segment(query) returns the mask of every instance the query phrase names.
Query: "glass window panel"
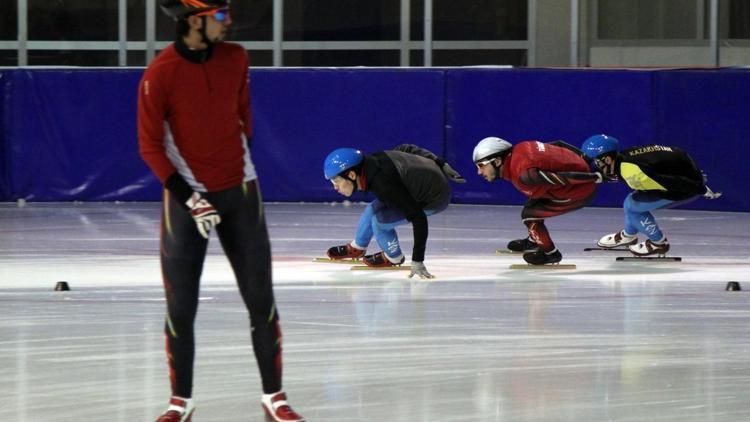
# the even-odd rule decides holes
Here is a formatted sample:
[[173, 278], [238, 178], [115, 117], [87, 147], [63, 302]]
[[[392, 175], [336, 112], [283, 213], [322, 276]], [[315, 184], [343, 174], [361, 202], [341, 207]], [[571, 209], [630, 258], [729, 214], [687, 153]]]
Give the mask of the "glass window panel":
[[301, 41], [369, 41], [398, 40], [400, 36], [400, 0], [350, 0], [346, 1], [336, 0], [284, 0], [284, 40]]
[[231, 6], [233, 22], [229, 35], [229, 40], [246, 41], [270, 41], [273, 37], [273, 0], [244, 0], [240, 1], [234, 1]]
[[30, 40], [68, 40], [91, 41], [116, 41], [118, 37], [118, 12], [117, 1], [65, 0], [28, 0], [28, 36]]
[[[432, 50], [432, 66], [467, 66], [490, 65], [510, 65], [518, 67], [526, 66], [527, 62], [527, 57], [526, 50]], [[424, 54], [423, 50], [412, 50], [410, 53], [410, 62], [411, 66], [422, 66], [424, 62]]]
[[273, 66], [273, 52], [268, 50], [249, 50], [248, 52], [250, 59], [250, 67], [268, 67]]
[[127, 66], [147, 66], [146, 59], [146, 55], [145, 51], [132, 50], [127, 52]]
[[[750, 38], [750, 0], [729, 0], [729, 39], [746, 39]], [[720, 7], [724, 5], [721, 3]]]
[[[433, 0], [433, 40], [527, 40], [528, 8], [528, 0]], [[411, 0], [411, 32], [410, 36], [412, 40], [424, 40], [424, 0]]]
[[28, 65], [61, 66], [118, 66], [118, 51], [77, 50], [28, 50]]
[[700, 15], [696, 0], [599, 0], [597, 21], [598, 25], [597, 32], [599, 40], [614, 39], [688, 39], [705, 38], [707, 34], [707, 20], [699, 18], [709, 16], [709, 0], [705, 1], [704, 8]]
[[18, 66], [18, 58], [17, 51], [13, 50], [0, 50], [0, 66]]
[[146, 0], [127, 0], [127, 40], [132, 41], [145, 41], [146, 37], [145, 29], [146, 25], [146, 19], [145, 15], [146, 9]]
[[3, 11], [0, 15], [0, 40], [16, 40], [18, 31], [17, 26], [17, 5], [16, 0], [6, 0], [8, 4], [3, 3], [2, 9]]
[[396, 50], [303, 50], [299, 51], [284, 51], [284, 66], [319, 66], [323, 67], [352, 66], [399, 66], [400, 52]]

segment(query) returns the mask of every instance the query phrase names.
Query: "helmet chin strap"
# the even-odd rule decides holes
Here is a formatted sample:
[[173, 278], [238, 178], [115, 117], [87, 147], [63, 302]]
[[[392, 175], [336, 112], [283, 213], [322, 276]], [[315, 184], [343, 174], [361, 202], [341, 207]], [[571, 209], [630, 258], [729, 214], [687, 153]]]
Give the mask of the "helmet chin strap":
[[207, 46], [211, 47], [216, 44], [215, 42], [209, 39], [207, 33], [206, 34], [207, 20], [207, 16], [201, 16], [202, 22], [201, 28], [199, 32], [201, 36], [201, 42], [207, 45]]
[[354, 179], [350, 178], [348, 174], [347, 174], [345, 178], [345, 179], [350, 181], [353, 185], [353, 189], [352, 193], [356, 192], [358, 189], [358, 185], [356, 175]]
[[493, 162], [493, 167], [495, 171], [495, 179], [497, 180], [501, 179], [501, 170], [503, 165], [503, 161], [502, 158], [499, 166], [494, 166], [494, 164]]

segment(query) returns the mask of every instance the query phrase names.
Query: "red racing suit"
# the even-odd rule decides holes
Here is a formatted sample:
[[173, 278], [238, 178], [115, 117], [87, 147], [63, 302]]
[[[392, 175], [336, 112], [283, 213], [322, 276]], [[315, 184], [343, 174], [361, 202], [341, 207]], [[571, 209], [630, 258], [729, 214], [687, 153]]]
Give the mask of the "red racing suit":
[[210, 57], [201, 63], [194, 63], [182, 57], [173, 43], [160, 53], [146, 70], [141, 82], [138, 106], [138, 128], [140, 155], [163, 184], [176, 170], [196, 192], [206, 192], [223, 190], [257, 178], [250, 157], [248, 142], [252, 133], [248, 87], [248, 57], [244, 48], [237, 44], [221, 43], [215, 46]]
[[522, 212], [522, 220], [528, 228], [530, 238], [546, 252], [554, 250], [554, 245], [544, 224], [544, 218], [560, 215], [586, 206], [594, 199], [597, 176], [590, 171], [589, 165], [580, 155], [568, 148], [538, 141], [524, 141], [515, 145], [503, 161], [501, 173], [502, 178], [508, 180], [521, 192], [529, 198]]
[[205, 50], [189, 49], [181, 38], [159, 53], [146, 70], [139, 86], [138, 105], [138, 131], [141, 156], [164, 186], [160, 250], [163, 281], [167, 300], [167, 320], [164, 326], [172, 395], [188, 398], [192, 395], [195, 350], [194, 325], [198, 307], [200, 280], [209, 241], [200, 235], [185, 202], [195, 190], [213, 205], [222, 219], [215, 230], [236, 277], [241, 296], [250, 316], [252, 344], [259, 367], [264, 394], [280, 391], [282, 386], [281, 331], [272, 287], [271, 250], [257, 178], [250, 154], [251, 127], [247, 53], [241, 45], [227, 43], [214, 44]]

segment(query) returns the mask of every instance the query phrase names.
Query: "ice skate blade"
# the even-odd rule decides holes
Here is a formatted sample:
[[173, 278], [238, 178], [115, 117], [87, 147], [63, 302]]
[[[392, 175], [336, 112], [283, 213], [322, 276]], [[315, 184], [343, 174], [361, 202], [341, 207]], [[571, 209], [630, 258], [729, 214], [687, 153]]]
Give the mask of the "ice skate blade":
[[593, 251], [604, 251], [623, 252], [627, 252], [630, 250], [626, 248], [616, 247], [612, 248], [594, 247], [589, 247], [583, 249], [584, 252]]
[[575, 269], [577, 268], [575, 264], [546, 264], [542, 265], [524, 264], [512, 264], [508, 267], [511, 269], [530, 269], [534, 270], [541, 269], [547, 270], [551, 269], [553, 270], [558, 269]]
[[648, 261], [653, 261], [676, 262], [681, 262], [683, 258], [679, 257], [655, 256], [631, 256], [629, 257], [617, 257], [615, 261], [625, 261], [634, 262], [647, 260]]
[[342, 264], [347, 264], [360, 263], [363, 261], [360, 259], [335, 259], [319, 257], [313, 258], [313, 262], [329, 263]]
[[496, 249], [495, 251], [495, 255], [519, 255], [525, 253], [523, 252], [519, 252], [513, 251], [506, 249]]
[[350, 268], [350, 270], [357, 271], [365, 271], [369, 270], [374, 271], [386, 271], [390, 270], [392, 271], [403, 270], [410, 271], [412, 266], [398, 266], [376, 267], [372, 267], [365, 265], [355, 265]]

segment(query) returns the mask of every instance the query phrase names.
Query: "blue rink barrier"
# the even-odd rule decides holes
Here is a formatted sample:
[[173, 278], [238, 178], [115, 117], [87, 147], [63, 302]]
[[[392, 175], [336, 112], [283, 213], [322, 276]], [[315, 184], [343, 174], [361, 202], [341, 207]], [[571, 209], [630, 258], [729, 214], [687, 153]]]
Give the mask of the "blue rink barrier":
[[10, 174], [9, 169], [9, 163], [6, 151], [8, 144], [5, 140], [8, 138], [5, 129], [5, 117], [6, 111], [10, 109], [9, 96], [5, 96], [5, 89], [9, 75], [0, 71], [0, 200], [7, 200], [10, 196], [10, 191], [9, 178]]
[[[266, 201], [320, 201], [343, 200], [322, 176], [322, 159], [334, 148], [350, 145], [367, 153], [390, 148], [401, 143], [415, 143], [447, 158], [470, 182], [454, 186], [454, 203], [523, 204], [524, 198], [507, 182], [488, 184], [478, 177], [470, 153], [478, 140], [486, 136], [499, 136], [514, 142], [531, 139], [546, 141], [561, 139], [577, 146], [587, 137], [598, 132], [613, 135], [626, 147], [654, 142], [685, 148], [708, 174], [710, 186], [726, 194], [718, 201], [697, 200], [685, 208], [732, 211], [750, 211], [750, 196], [744, 194], [750, 178], [744, 159], [746, 134], [750, 133], [749, 108], [742, 95], [750, 89], [750, 69], [690, 70], [492, 69], [251, 69], [254, 136], [252, 152]], [[0, 200], [59, 201], [160, 200], [161, 186], [138, 156], [136, 125], [137, 85], [143, 71], [139, 69], [5, 69], [0, 71]], [[594, 205], [620, 207], [628, 189], [622, 184], [602, 185]], [[352, 200], [367, 200], [371, 198], [358, 196]]]

